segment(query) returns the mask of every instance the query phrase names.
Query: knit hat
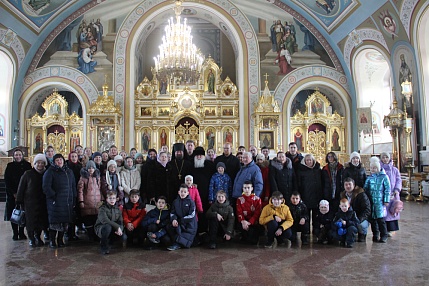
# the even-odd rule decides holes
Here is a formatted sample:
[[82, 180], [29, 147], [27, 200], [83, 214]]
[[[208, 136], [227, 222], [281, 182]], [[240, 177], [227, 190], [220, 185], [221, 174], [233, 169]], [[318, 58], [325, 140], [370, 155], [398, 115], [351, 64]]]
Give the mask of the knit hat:
[[322, 200], [319, 202], [319, 206], [323, 205], [324, 206], [328, 206], [329, 208], [329, 202], [326, 200]]
[[224, 163], [222, 162], [218, 162], [216, 166], [216, 170], [220, 167], [222, 167], [225, 171], [226, 169], [226, 167]]
[[111, 165], [112, 165], [116, 166], [114, 167], [117, 168], [117, 164], [114, 160], [110, 160], [109, 162], [108, 160], [107, 167], [108, 170]]
[[387, 156], [389, 159], [390, 161], [390, 154], [387, 152], [383, 152], [380, 154], [380, 158], [384, 157], [382, 156]]
[[143, 154], [141, 153], [136, 153], [134, 157], [134, 159], [138, 159], [136, 158], [141, 157], [143, 158]]
[[43, 154], [38, 154], [34, 157], [33, 162], [33, 166], [35, 166], [38, 160], [39, 161], [43, 161], [45, 164], [46, 165], [47, 165], [47, 161], [45, 155]]
[[86, 168], [87, 170], [91, 168], [96, 169], [96, 166], [94, 161], [90, 160], [89, 160], [86, 165]]
[[351, 153], [350, 156], [350, 160], [351, 162], [352, 158], [356, 157], [360, 158], [358, 159], [361, 160], [360, 154], [357, 152], [355, 151]]
[[256, 160], [260, 159], [265, 160], [265, 155], [263, 154], [259, 154], [257, 155], [256, 156]]
[[64, 155], [57, 153], [59, 154], [55, 154], [53, 157], [53, 161], [54, 163], [57, 158], [62, 158], [65, 163], [65, 160], [63, 156]]
[[102, 157], [102, 154], [99, 152], [94, 152], [92, 155], [92, 160], [94, 160], [94, 158], [98, 156]]
[[193, 152], [193, 155], [198, 156], [196, 155], [201, 155], [205, 156], [205, 151], [203, 147], [199, 146], [198, 147], [197, 146]]
[[380, 163], [380, 162], [379, 158], [374, 156], [375, 157], [371, 157], [370, 160], [370, 167], [373, 166], [377, 167], [377, 168], [379, 172], [381, 168]]
[[124, 161], [123, 157], [121, 155], [117, 155], [114, 157], [114, 161], [115, 161], [119, 160]]

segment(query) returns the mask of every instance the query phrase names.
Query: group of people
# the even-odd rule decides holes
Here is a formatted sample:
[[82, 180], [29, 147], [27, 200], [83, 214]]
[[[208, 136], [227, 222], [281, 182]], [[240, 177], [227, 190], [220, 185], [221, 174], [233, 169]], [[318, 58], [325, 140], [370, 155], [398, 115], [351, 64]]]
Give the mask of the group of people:
[[[68, 154], [67, 160], [50, 145], [43, 154], [35, 155], [32, 165], [25, 160], [21, 150], [15, 149], [13, 162], [9, 163], [5, 172], [7, 195], [5, 219], [9, 220], [13, 209], [18, 206], [24, 208], [27, 215], [26, 226], [30, 246], [35, 247], [49, 244], [51, 248], [64, 247], [67, 242], [77, 239], [76, 230], [81, 228], [85, 230], [90, 241], [100, 241], [101, 253], [109, 254], [109, 243], [120, 237], [125, 245], [140, 244], [151, 250], [161, 243], [171, 251], [208, 242], [209, 248], [216, 248], [221, 235], [226, 241], [236, 238], [248, 244], [261, 244], [266, 238], [265, 247], [296, 241], [299, 232], [303, 246], [310, 243], [310, 229], [320, 243], [329, 243], [336, 240], [352, 248], [357, 233], [358, 241], [365, 241], [368, 227], [371, 223], [374, 241], [386, 242], [390, 232], [399, 230], [398, 221], [402, 205], [399, 198], [401, 179], [388, 154], [382, 152], [381, 160], [373, 156], [370, 167], [371, 175], [367, 176], [357, 151], [351, 154], [349, 163], [344, 167], [339, 163], [335, 152], [329, 152], [326, 157], [326, 165], [322, 168], [312, 154], [303, 155], [298, 152], [296, 143], [290, 142], [288, 152], [278, 152], [275, 158], [269, 159], [269, 148], [263, 147], [260, 154], [255, 146], [250, 146], [248, 152], [244, 146], [240, 146], [236, 155], [232, 155], [232, 145], [228, 142], [223, 145], [223, 153], [217, 157], [213, 149], [207, 156], [204, 149], [190, 140], [185, 143], [175, 143], [170, 154], [167, 146], [162, 146], [161, 150], [149, 149], [146, 158], [133, 147], [128, 154], [114, 146], [101, 153], [79, 145]], [[13, 240], [27, 239], [23, 227], [12, 223]]]

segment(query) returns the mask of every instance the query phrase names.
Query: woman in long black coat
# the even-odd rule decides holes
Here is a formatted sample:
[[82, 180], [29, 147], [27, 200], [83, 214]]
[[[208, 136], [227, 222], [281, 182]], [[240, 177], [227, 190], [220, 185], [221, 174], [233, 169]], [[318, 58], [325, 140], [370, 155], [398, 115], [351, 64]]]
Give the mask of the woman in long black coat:
[[48, 217], [46, 203], [46, 197], [43, 192], [42, 185], [43, 176], [47, 162], [46, 158], [42, 153], [35, 156], [32, 169], [25, 172], [20, 181], [18, 188], [16, 200], [17, 204], [23, 205], [26, 215], [26, 223], [27, 233], [30, 240], [29, 245], [33, 247], [39, 246], [43, 246], [44, 244], [40, 237], [42, 230], [47, 231], [48, 227]]
[[[31, 169], [31, 164], [24, 159], [22, 150], [16, 148], [13, 154], [13, 162], [8, 163], [4, 175], [6, 187], [6, 205], [4, 217], [4, 221], [9, 221], [11, 217], [13, 210], [16, 205], [15, 199], [20, 179], [24, 172]], [[26, 239], [24, 232], [24, 227], [18, 227], [18, 224], [11, 223], [12, 228], [13, 232], [13, 240]]]
[[169, 172], [167, 162], [168, 164], [168, 158], [166, 152], [160, 152], [158, 158], [151, 166], [148, 170], [146, 195], [148, 200], [155, 199], [160, 196], [165, 196], [167, 199], [167, 203], [171, 204], [175, 197], [177, 197], [177, 189], [174, 195], [170, 194], [169, 189]]
[[77, 195], [75, 179], [73, 173], [65, 164], [64, 157], [60, 154], [56, 154], [54, 157], [54, 164], [45, 173], [43, 177], [43, 190], [46, 196], [46, 201], [48, 213], [49, 223], [50, 247], [53, 248], [65, 246], [63, 240], [64, 232], [68, 230], [68, 226], [73, 220], [73, 210], [75, 203], [75, 199]]
[[271, 190], [271, 195], [276, 191], [281, 192], [286, 201], [290, 201], [291, 194], [296, 190], [296, 179], [293, 168], [292, 161], [288, 158], [286, 156], [284, 152], [278, 152], [277, 157], [272, 160], [269, 171], [270, 182]]
[[343, 173], [344, 169], [342, 164], [338, 162], [337, 155], [333, 152], [329, 152], [326, 156], [326, 165], [322, 169], [322, 181], [324, 188], [323, 199], [328, 200], [331, 209], [335, 214], [339, 208], [340, 194], [344, 189], [343, 184]]
[[313, 227], [313, 233], [318, 234], [319, 230], [315, 224], [315, 220], [318, 210], [319, 203], [323, 196], [322, 173], [319, 162], [317, 162], [312, 154], [307, 154], [301, 161], [301, 163], [298, 168], [297, 176], [298, 186], [298, 191], [300, 192], [302, 201], [304, 202], [308, 209], [311, 214], [312, 221]]

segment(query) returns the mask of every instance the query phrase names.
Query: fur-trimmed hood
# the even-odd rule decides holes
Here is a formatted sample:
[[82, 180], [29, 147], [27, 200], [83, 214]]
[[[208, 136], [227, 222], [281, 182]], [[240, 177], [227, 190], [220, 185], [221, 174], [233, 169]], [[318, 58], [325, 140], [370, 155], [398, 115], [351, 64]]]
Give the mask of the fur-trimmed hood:
[[286, 162], [283, 164], [279, 162], [277, 158], [275, 158], [271, 161], [271, 165], [275, 168], [279, 170], [282, 170], [283, 168], [292, 169], [292, 161], [288, 158], [286, 156]]

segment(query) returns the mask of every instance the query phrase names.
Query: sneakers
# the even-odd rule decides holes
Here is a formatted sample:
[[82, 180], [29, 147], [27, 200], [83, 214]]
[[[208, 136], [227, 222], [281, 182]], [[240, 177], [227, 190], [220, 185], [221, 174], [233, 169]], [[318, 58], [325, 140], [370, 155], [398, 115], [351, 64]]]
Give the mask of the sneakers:
[[350, 243], [346, 243], [346, 248], [353, 248], [353, 244]]
[[268, 242], [263, 246], [266, 248], [273, 248], [274, 244], [274, 242], [270, 243]]
[[388, 239], [388, 236], [385, 236], [381, 237], [382, 238], [378, 241], [381, 243], [386, 243]]
[[160, 240], [156, 238], [154, 238], [152, 237], [153, 233], [152, 232], [148, 232], [147, 234], [147, 238], [153, 243], [155, 244], [159, 244], [160, 242]]
[[179, 244], [176, 243], [172, 245], [167, 248], [167, 250], [172, 251], [173, 251], [177, 250], [181, 248]]
[[392, 237], [393, 236], [392, 232], [389, 231], [387, 234], [388, 237]]

